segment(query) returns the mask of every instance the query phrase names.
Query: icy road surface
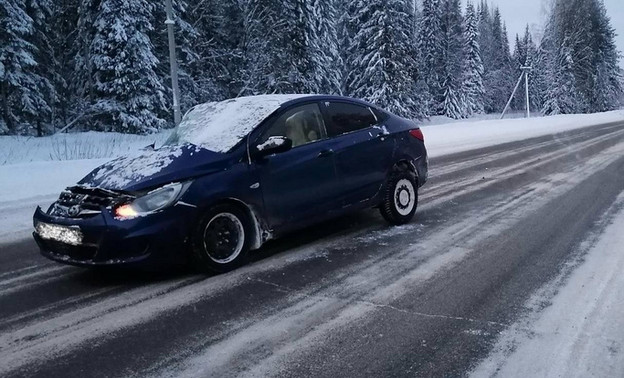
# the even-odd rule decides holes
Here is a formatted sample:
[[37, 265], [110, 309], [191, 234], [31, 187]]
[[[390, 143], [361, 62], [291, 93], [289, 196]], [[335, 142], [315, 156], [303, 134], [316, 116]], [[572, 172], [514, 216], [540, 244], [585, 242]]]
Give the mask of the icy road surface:
[[55, 264], [39, 256], [32, 239], [9, 239], [0, 245], [0, 376], [83, 377], [171, 376], [175, 377], [279, 376], [283, 377], [316, 376], [499, 376], [613, 376], [622, 371], [624, 352], [620, 317], [624, 310], [621, 273], [624, 263], [622, 244], [624, 173], [624, 123], [612, 123], [431, 158], [431, 180], [422, 190], [417, 218], [407, 226], [390, 228], [374, 210], [322, 224], [264, 246], [249, 266], [226, 275], [206, 277], [185, 272], [152, 275], [120, 271], [99, 273]]

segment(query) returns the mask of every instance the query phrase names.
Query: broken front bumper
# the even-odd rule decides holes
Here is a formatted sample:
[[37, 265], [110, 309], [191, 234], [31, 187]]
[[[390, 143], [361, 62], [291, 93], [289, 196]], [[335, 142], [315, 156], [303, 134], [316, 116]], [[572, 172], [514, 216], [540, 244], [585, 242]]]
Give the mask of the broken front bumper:
[[42, 255], [52, 260], [67, 264], [79, 266], [142, 265], [159, 265], [186, 262], [186, 247], [190, 220], [194, 218], [193, 209], [181, 206], [174, 206], [157, 213], [145, 217], [128, 220], [115, 219], [109, 211], [104, 208], [99, 214], [84, 218], [72, 218], [60, 217], [48, 214], [38, 207], [33, 217], [35, 230], [33, 236], [41, 251]]

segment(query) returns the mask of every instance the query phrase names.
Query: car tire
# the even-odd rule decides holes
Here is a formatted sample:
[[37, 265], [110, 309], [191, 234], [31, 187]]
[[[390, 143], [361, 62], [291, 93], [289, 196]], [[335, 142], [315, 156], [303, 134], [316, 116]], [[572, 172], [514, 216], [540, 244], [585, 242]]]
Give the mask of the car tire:
[[385, 220], [393, 225], [402, 225], [411, 221], [415, 214], [418, 202], [418, 189], [417, 180], [415, 174], [409, 171], [400, 171], [398, 172], [393, 172], [386, 184], [383, 193], [382, 201], [380, 207], [380, 211]]
[[197, 269], [205, 273], [224, 273], [235, 269], [247, 263], [247, 258], [252, 238], [252, 227], [247, 214], [237, 206], [224, 204], [215, 206], [207, 211], [201, 218], [194, 231], [191, 239], [191, 261]]

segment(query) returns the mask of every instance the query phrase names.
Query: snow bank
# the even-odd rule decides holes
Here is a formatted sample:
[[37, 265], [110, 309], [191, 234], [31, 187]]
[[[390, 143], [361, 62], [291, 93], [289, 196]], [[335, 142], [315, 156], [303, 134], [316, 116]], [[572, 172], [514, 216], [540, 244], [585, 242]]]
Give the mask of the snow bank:
[[112, 158], [132, 152], [151, 144], [162, 145], [172, 132], [171, 130], [165, 130], [159, 133], [148, 135], [133, 135], [108, 132], [91, 132], [60, 134], [41, 138], [17, 136], [0, 136], [0, 165], [24, 163], [28, 162], [58, 160], [58, 161], [71, 160]]
[[88, 160], [58, 161], [48, 161], [25, 163], [0, 166], [0, 208], [3, 203], [11, 201], [21, 200], [38, 196], [54, 194], [58, 195], [63, 189], [76, 183], [88, 173], [100, 165], [108, 161], [108, 159], [92, 159]]
[[[492, 113], [490, 114], [482, 114], [474, 115], [469, 118], [465, 119], [455, 119], [445, 116], [432, 116], [428, 119], [421, 122], [422, 126], [438, 125], [443, 124], [462, 123], [466, 123], [482, 121], [489, 120], [500, 120], [500, 113]], [[505, 115], [505, 119], [524, 119], [526, 114], [525, 112], [521, 111], [512, 111], [514, 112], [509, 112]], [[532, 112], [532, 118], [540, 118], [544, 116], [539, 112]]]
[[515, 141], [552, 134], [585, 127], [620, 121], [624, 121], [624, 110], [603, 113], [575, 115], [565, 115], [525, 119], [516, 119], [456, 122], [451, 124], [431, 125], [423, 125], [422, 129], [425, 136], [425, 142], [430, 156], [435, 157]]
[[63, 189], [79, 180], [87, 173], [109, 159], [93, 159], [92, 160], [52, 161], [34, 162], [0, 166], [0, 243], [6, 243], [27, 238], [32, 228], [32, 215], [38, 205], [45, 209], [55, 200]]

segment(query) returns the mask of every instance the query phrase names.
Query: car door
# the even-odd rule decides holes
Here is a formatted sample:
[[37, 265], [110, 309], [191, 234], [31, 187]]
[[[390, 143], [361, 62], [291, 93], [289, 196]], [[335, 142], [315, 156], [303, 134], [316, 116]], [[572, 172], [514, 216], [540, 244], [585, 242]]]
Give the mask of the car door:
[[311, 103], [288, 109], [276, 119], [258, 139], [256, 145], [261, 144], [272, 136], [285, 136], [293, 141], [293, 148], [288, 151], [268, 156], [257, 160], [253, 163], [258, 173], [264, 201], [265, 215], [271, 226], [281, 228], [294, 228], [298, 223], [305, 222], [328, 212], [340, 205], [336, 192], [339, 188], [333, 155], [330, 148], [323, 117], [317, 103]]
[[395, 144], [394, 139], [389, 137], [387, 130], [373, 110], [366, 106], [348, 102], [334, 101], [324, 101], [322, 106], [326, 121], [328, 136], [334, 141], [333, 148], [337, 173], [343, 188], [342, 205], [346, 206], [370, 199], [378, 192], [380, 187], [385, 181], [387, 172], [391, 167]]

